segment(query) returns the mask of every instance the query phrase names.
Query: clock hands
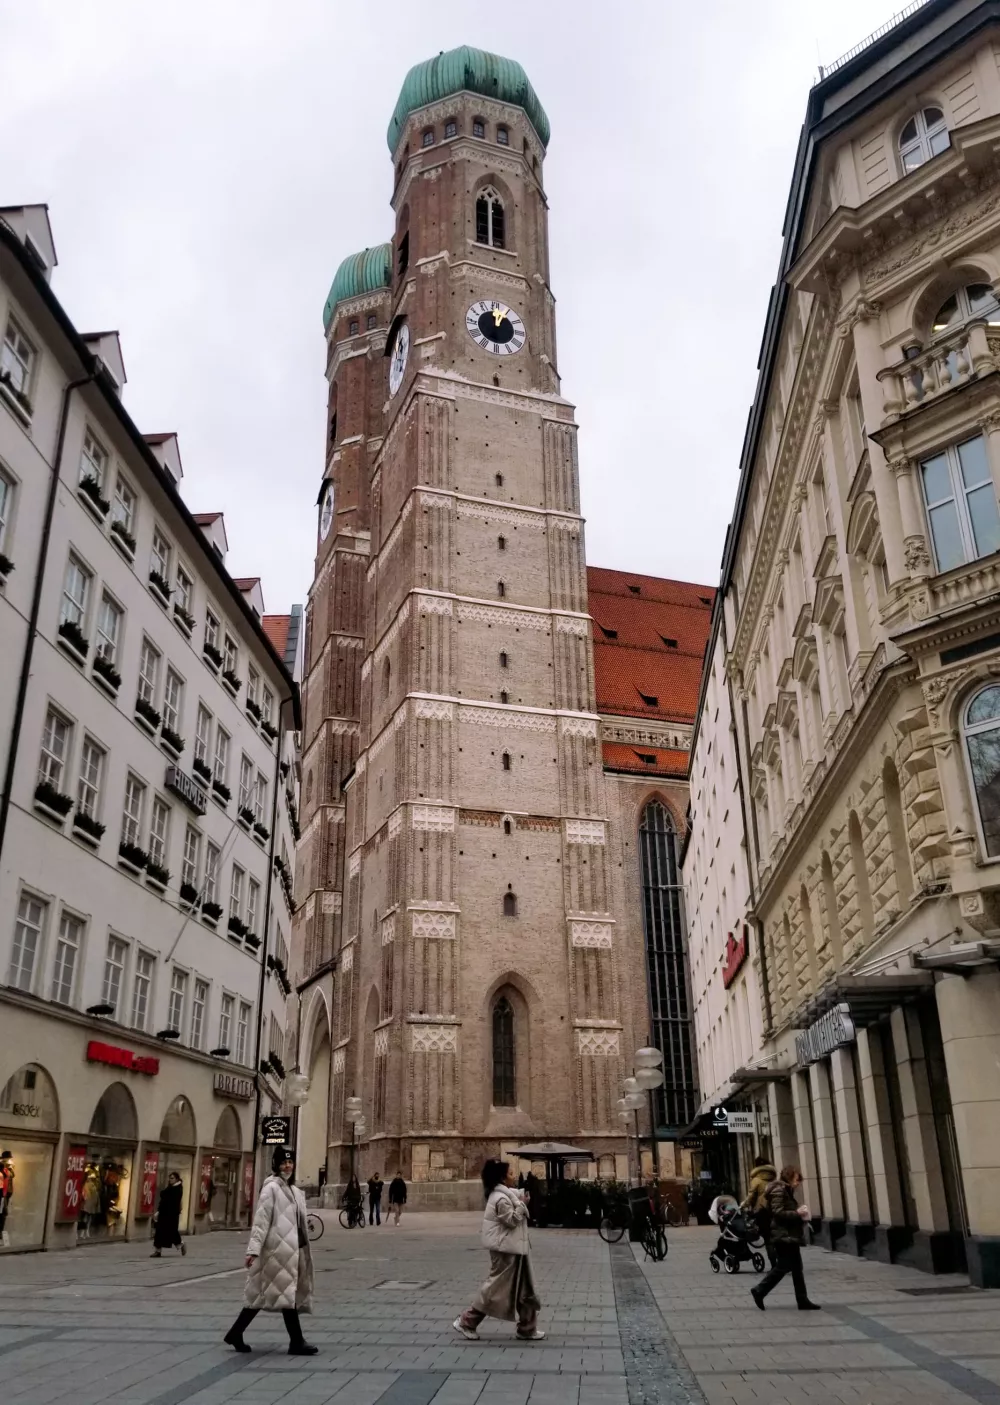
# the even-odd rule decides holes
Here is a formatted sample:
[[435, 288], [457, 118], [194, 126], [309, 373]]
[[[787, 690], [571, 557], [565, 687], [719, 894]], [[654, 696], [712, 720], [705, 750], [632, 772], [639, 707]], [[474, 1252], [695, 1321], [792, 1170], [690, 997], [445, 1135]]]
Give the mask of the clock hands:
[[507, 309], [496, 307], [491, 309], [495, 324], [498, 328], [503, 319], [507, 316]]

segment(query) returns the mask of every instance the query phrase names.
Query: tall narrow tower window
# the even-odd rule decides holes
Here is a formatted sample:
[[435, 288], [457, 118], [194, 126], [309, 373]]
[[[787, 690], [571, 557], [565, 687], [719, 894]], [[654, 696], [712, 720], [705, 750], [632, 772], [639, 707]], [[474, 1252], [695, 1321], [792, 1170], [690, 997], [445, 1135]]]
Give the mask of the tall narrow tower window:
[[506, 247], [505, 240], [505, 217], [504, 206], [498, 194], [488, 186], [478, 194], [476, 205], [476, 241], [481, 244], [502, 249]]
[[503, 916], [512, 918], [517, 916], [517, 899], [509, 885], [508, 890], [503, 896]]
[[444, 134], [446, 139], [454, 138], [457, 134], [457, 123], [453, 118], [445, 122]]
[[473, 136], [480, 139], [485, 137], [485, 124], [483, 120], [479, 118], [473, 119]]
[[506, 771], [511, 771], [511, 757], [509, 752], [504, 751], [502, 754], [502, 768]]
[[493, 1106], [510, 1107], [516, 1106], [515, 1068], [514, 1013], [509, 999], [502, 997], [494, 1004], [492, 1018], [493, 1054]]
[[509, 657], [506, 651], [500, 651], [499, 658], [500, 668], [507, 669], [509, 665]]
[[501, 579], [497, 584], [497, 588], [498, 598], [505, 598], [505, 582]]
[[504, 126], [498, 125], [496, 132], [496, 140], [498, 144], [507, 146], [509, 143], [509, 130]]
[[432, 146], [434, 143], [434, 129], [428, 129], [423, 132], [422, 137], [422, 147], [426, 148]]
[[502, 487], [504, 482], [503, 474], [498, 472], [495, 476], [495, 483], [497, 487]]
[[401, 277], [406, 273], [409, 263], [409, 233], [408, 229], [402, 236], [399, 243], [398, 252], [398, 276]]
[[502, 551], [506, 549], [506, 539], [503, 535], [499, 535], [497, 542], [498, 550]]

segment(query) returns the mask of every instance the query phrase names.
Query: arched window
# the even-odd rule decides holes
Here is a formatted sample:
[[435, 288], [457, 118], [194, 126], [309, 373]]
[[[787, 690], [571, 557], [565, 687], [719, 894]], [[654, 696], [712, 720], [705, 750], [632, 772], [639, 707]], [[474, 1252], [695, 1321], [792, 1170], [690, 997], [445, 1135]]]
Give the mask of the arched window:
[[498, 550], [502, 551], [506, 549], [506, 539], [503, 535], [499, 535], [497, 541]]
[[514, 1011], [510, 1001], [502, 995], [494, 1004], [492, 1015], [493, 1061], [493, 1105], [499, 1107], [516, 1107], [516, 1081]]
[[503, 830], [505, 835], [508, 836], [512, 834], [512, 824], [510, 819], [505, 818], [503, 822]]
[[986, 857], [1000, 857], [1000, 685], [990, 684], [974, 695], [966, 708], [963, 727], [970, 774], [976, 803], [983, 848]]
[[652, 1040], [664, 1057], [664, 1086], [653, 1094], [658, 1130], [683, 1128], [693, 1120], [696, 1110], [694, 1061], [689, 1000], [685, 969], [685, 934], [677, 856], [677, 838], [670, 814], [660, 801], [651, 801], [642, 812], [639, 831], [640, 874], [642, 887], [644, 939]]
[[935, 156], [947, 150], [950, 144], [950, 137], [942, 110], [935, 106], [929, 106], [915, 113], [903, 127], [899, 137], [899, 152], [905, 174], [911, 172]]
[[478, 117], [473, 119], [473, 127], [472, 131], [473, 137], [481, 139], [485, 137], [485, 124], [484, 119]]
[[427, 148], [434, 144], [434, 129], [431, 128], [424, 131], [422, 135], [422, 139], [421, 143], [423, 148]]
[[862, 834], [857, 812], [851, 811], [849, 815], [848, 828], [862, 934], [866, 939], [871, 937], [874, 924], [871, 894]]
[[819, 971], [812, 917], [812, 912], [810, 898], [806, 887], [803, 883], [800, 887], [800, 912], [806, 949], [806, 955], [814, 990], [818, 989], [819, 983]]
[[507, 127], [499, 124], [496, 129], [496, 140], [498, 144], [507, 146], [509, 143], [509, 131]]
[[506, 248], [505, 239], [505, 216], [503, 203], [499, 195], [490, 187], [486, 187], [477, 195], [476, 208], [476, 242], [484, 245], [502, 249]]
[[498, 598], [505, 598], [505, 582], [501, 579], [497, 584], [497, 590]]
[[505, 705], [509, 703], [509, 693], [505, 690], [501, 690], [500, 697], [500, 702]]
[[502, 669], [507, 669], [509, 665], [509, 657], [506, 651], [501, 651], [499, 655], [499, 664]]
[[840, 970], [843, 962], [843, 952], [838, 912], [836, 902], [836, 894], [832, 863], [829, 853], [824, 850], [821, 856], [822, 885], [828, 935], [836, 970]]
[[505, 751], [502, 754], [502, 768], [506, 771], [511, 771], [511, 756], [509, 752]]
[[508, 889], [503, 896], [502, 905], [504, 917], [508, 917], [513, 918], [517, 916], [517, 899], [509, 884]]
[[900, 912], [905, 911], [911, 901], [913, 890], [913, 878], [898, 775], [894, 762], [888, 757], [884, 761], [882, 774], [883, 794], [897, 886], [897, 894]]
[[495, 476], [495, 483], [497, 487], [502, 487], [504, 482], [503, 474], [498, 472]]
[[992, 286], [987, 283], [973, 283], [957, 289], [942, 305], [932, 320], [932, 332], [940, 333], [971, 320], [984, 319], [991, 325], [1000, 325], [1000, 303]]

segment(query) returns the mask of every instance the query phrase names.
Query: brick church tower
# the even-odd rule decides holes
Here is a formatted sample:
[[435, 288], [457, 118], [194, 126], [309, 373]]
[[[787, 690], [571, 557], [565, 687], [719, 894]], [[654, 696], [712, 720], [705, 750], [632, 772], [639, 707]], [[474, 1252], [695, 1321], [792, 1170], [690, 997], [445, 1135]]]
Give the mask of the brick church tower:
[[[303, 976], [323, 989], [329, 1024], [329, 1072], [313, 1093], [328, 1100], [329, 1181], [344, 1176], [352, 1130], [343, 1117], [345, 1097], [362, 1097], [366, 1120], [364, 1167], [442, 1183], [474, 1178], [484, 1157], [539, 1137], [570, 1140], [613, 1154], [624, 1146], [614, 1104], [633, 1049], [647, 1039], [648, 1009], [642, 934], [630, 954], [620, 923], [624, 889], [609, 831], [579, 497], [574, 410], [560, 394], [543, 175], [549, 121], [519, 64], [465, 47], [419, 65], [407, 75], [388, 130], [394, 173], [392, 241], [341, 263], [325, 311], [329, 413], [326, 471], [319, 497], [318, 554], [308, 613], [301, 840], [297, 880]], [[314, 1045], [313, 1014], [302, 1039]]]

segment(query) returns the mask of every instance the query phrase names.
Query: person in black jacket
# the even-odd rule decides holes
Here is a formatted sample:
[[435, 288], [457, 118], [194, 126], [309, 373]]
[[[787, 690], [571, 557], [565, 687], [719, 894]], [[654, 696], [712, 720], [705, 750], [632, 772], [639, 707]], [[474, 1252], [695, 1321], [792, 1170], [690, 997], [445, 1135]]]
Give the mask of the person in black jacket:
[[186, 1254], [186, 1247], [183, 1243], [179, 1229], [183, 1195], [183, 1187], [179, 1173], [173, 1171], [168, 1174], [167, 1183], [160, 1193], [156, 1215], [154, 1221], [154, 1249], [151, 1257], [161, 1257], [163, 1247], [180, 1247], [182, 1255]]
[[402, 1175], [398, 1170], [389, 1186], [388, 1193], [389, 1210], [394, 1216], [394, 1224], [398, 1226], [401, 1214], [407, 1199], [407, 1187]]
[[381, 1200], [384, 1184], [377, 1170], [367, 1182], [369, 1201], [369, 1225], [374, 1224], [381, 1225]]
[[783, 1168], [778, 1179], [767, 1185], [766, 1204], [771, 1216], [770, 1231], [770, 1244], [774, 1253], [774, 1266], [755, 1288], [751, 1289], [751, 1295], [757, 1307], [765, 1311], [764, 1299], [786, 1274], [791, 1272], [797, 1307], [801, 1310], [819, 1310], [819, 1305], [809, 1301], [804, 1276], [801, 1255], [806, 1223], [810, 1217], [809, 1208], [797, 1204], [793, 1193], [801, 1183], [802, 1177], [797, 1167], [789, 1165]]

